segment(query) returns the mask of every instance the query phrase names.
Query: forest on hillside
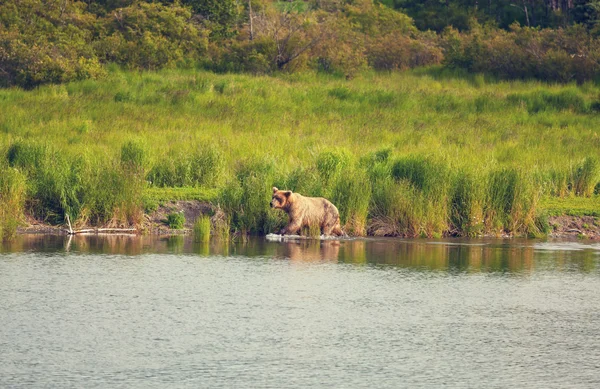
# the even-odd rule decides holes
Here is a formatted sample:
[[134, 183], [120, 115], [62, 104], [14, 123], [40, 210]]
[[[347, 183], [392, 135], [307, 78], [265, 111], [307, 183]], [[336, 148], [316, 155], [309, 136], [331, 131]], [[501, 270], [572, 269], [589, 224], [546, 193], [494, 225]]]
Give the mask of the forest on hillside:
[[298, 1], [246, 0], [80, 0], [4, 0], [0, 6], [0, 86], [16, 86], [31, 88], [44, 83], [58, 83], [106, 76], [106, 64], [115, 64], [129, 70], [155, 70], [163, 68], [199, 68], [219, 72], [243, 72], [255, 74], [309, 70], [333, 74], [349, 78], [366, 69], [390, 71], [435, 65], [464, 71], [489, 74], [500, 79], [537, 79], [559, 82], [575, 82], [595, 81], [600, 74], [600, 46], [598, 21], [600, 0], [431, 0], [421, 1], [399, 0], [320, 0]]

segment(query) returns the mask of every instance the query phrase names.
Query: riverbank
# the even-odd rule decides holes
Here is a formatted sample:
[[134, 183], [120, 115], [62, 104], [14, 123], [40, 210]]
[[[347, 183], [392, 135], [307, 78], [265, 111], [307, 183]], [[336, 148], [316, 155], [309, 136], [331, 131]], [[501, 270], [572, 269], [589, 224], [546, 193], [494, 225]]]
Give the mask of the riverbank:
[[567, 211], [600, 194], [600, 117], [596, 114], [600, 85], [552, 85], [539, 82], [496, 82], [477, 75], [454, 76], [424, 69], [395, 74], [362, 73], [352, 80], [314, 73], [279, 74], [274, 77], [210, 73], [192, 69], [139, 73], [114, 70], [103, 80], [44, 86], [31, 91], [1, 89], [0, 99], [0, 229], [10, 231], [25, 213], [54, 224], [63, 224], [68, 213], [74, 225], [146, 225], [145, 215], [151, 215], [162, 203], [175, 200], [194, 200], [219, 205], [233, 233], [265, 235], [285, 223], [285, 216], [271, 211], [268, 206], [272, 186], [330, 199], [338, 208], [344, 229], [351, 235], [393, 235], [439, 237], [445, 234], [471, 236], [506, 233], [512, 235], [543, 235], [551, 232], [547, 217], [571, 213], [545, 214], [544, 201], [563, 201]]
[[[210, 216], [214, 225], [217, 219], [222, 219], [224, 215], [211, 203], [197, 200], [175, 200], [173, 201], [163, 201], [157, 209], [149, 214], [145, 214], [142, 222], [136, 229], [135, 234], [152, 235], [186, 235], [193, 234], [194, 222], [202, 216]], [[550, 228], [546, 236], [552, 238], [559, 238], [600, 240], [600, 217], [597, 213], [600, 209], [596, 207], [596, 199], [587, 199], [587, 202], [579, 201], [580, 208], [575, 208], [569, 211], [570, 214], [557, 214], [561, 209], [555, 204], [554, 209], [548, 204], [544, 211], [549, 215], [547, 221]], [[66, 225], [53, 225], [37, 220], [30, 215], [16, 231], [20, 234], [67, 234], [68, 229]], [[182, 214], [184, 218], [183, 229], [174, 229], [169, 226], [168, 215], [174, 213]], [[502, 237], [500, 238], [522, 237], [522, 235], [505, 232], [480, 234], [472, 237], [479, 238]], [[396, 237], [411, 238], [417, 238], [418, 236], [400, 235]], [[446, 232], [442, 237], [449, 237], [454, 236]], [[92, 227], [82, 225], [80, 229], [87, 229]], [[366, 230], [373, 230], [369, 225]]]

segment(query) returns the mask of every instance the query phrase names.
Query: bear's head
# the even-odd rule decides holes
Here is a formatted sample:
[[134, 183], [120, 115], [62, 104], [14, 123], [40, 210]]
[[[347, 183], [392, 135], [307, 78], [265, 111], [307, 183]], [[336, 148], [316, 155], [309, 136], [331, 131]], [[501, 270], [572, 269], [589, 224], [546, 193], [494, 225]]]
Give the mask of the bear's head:
[[273, 186], [273, 192], [272, 199], [270, 203], [271, 208], [279, 209], [283, 209], [285, 210], [289, 207], [291, 199], [292, 191], [283, 191]]

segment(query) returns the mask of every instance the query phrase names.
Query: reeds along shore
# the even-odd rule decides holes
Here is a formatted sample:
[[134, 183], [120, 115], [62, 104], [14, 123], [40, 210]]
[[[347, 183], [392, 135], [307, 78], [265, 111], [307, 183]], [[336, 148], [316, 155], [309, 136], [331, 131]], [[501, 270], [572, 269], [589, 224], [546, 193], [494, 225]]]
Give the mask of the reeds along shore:
[[[148, 188], [189, 187], [214, 193], [209, 200], [225, 212], [219, 230], [227, 223], [231, 232], [262, 234], [277, 230], [285, 221], [285, 214], [268, 209], [272, 185], [309, 195], [327, 197], [338, 206], [346, 232], [356, 235], [400, 235], [407, 236], [478, 235], [484, 233], [544, 234], [550, 226], [537, 204], [540, 197], [587, 197], [597, 195], [600, 187], [599, 87], [591, 83], [580, 85], [551, 85], [538, 82], [496, 82], [479, 75], [455, 75], [432, 68], [392, 74], [365, 73], [351, 80], [309, 73], [283, 74], [276, 76], [224, 75], [188, 70], [135, 73], [112, 68], [106, 79], [40, 87], [34, 90], [0, 89], [0, 227], [5, 238], [12, 235], [25, 214], [52, 223], [62, 223], [67, 212], [76, 226], [141, 224], [144, 212], [155, 210], [158, 202], [146, 193]], [[206, 230], [205, 220], [197, 229]]]

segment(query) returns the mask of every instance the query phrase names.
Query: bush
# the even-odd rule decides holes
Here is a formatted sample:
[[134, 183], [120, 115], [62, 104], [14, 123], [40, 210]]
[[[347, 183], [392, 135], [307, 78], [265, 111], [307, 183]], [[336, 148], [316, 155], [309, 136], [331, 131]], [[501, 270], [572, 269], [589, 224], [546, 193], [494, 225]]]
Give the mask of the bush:
[[422, 66], [436, 65], [442, 63], [443, 55], [441, 50], [434, 41], [430, 41], [414, 39], [408, 36], [398, 36], [395, 34], [390, 34], [384, 36], [371, 39], [366, 47], [366, 53], [368, 60], [370, 66], [377, 70], [404, 70]]
[[[333, 150], [321, 152], [317, 157], [316, 164], [317, 170], [321, 179], [322, 185], [326, 190], [331, 187], [345, 170], [350, 168], [351, 156], [346, 150]], [[347, 92], [341, 92], [337, 90], [334, 92], [338, 95], [345, 96]]]
[[463, 171], [458, 173], [452, 185], [449, 201], [449, 221], [453, 229], [454, 234], [470, 236], [475, 235], [483, 231], [483, 216], [481, 213], [481, 189], [474, 176], [467, 172]]
[[211, 221], [209, 217], [205, 216], [201, 216], [195, 221], [194, 226], [194, 238], [196, 242], [207, 242], [210, 240], [211, 232]]
[[167, 223], [170, 229], [183, 229], [185, 224], [185, 218], [183, 214], [184, 213], [170, 213], [167, 217]]
[[461, 34], [452, 29], [446, 29], [442, 37], [442, 45], [444, 53], [444, 62], [448, 67], [465, 69], [471, 72], [480, 72], [490, 74], [502, 79], [515, 79], [536, 78], [546, 81], [568, 82], [574, 80], [580, 83], [595, 79], [600, 73], [600, 41], [592, 38], [587, 30], [578, 25], [553, 30], [528, 28], [512, 25], [510, 31], [491, 28], [486, 28], [476, 25], [470, 32]]
[[140, 143], [129, 141], [124, 144], [121, 148], [121, 164], [124, 170], [135, 174], [139, 174], [143, 177], [144, 172], [147, 162], [147, 157], [146, 152], [144, 148]]
[[121, 8], [109, 14], [101, 20], [102, 29], [106, 34], [93, 43], [99, 58], [104, 62], [114, 62], [132, 69], [156, 69], [172, 66], [190, 60], [199, 60], [207, 53], [208, 37], [208, 31], [203, 29], [191, 20], [191, 13], [188, 9], [175, 4], [169, 6], [156, 3], [139, 2], [127, 7]]
[[515, 169], [510, 168], [490, 172], [488, 178], [486, 199], [484, 206], [485, 222], [489, 230], [495, 231], [502, 230], [509, 232], [528, 231], [534, 224], [534, 216], [535, 206], [537, 202], [537, 195], [531, 178], [523, 173]]
[[339, 211], [341, 224], [346, 233], [350, 235], [360, 236], [364, 236], [366, 233], [368, 210], [371, 198], [371, 186], [367, 176], [363, 170], [359, 168], [349, 169], [343, 176], [339, 176], [332, 191], [331, 200], [337, 207]]
[[276, 46], [276, 42], [268, 37], [259, 37], [251, 41], [246, 39], [237, 39], [232, 41], [230, 45], [223, 47], [223, 45], [215, 45], [211, 47], [212, 56], [212, 62], [207, 67], [218, 72], [247, 72], [255, 74], [269, 74], [276, 70], [276, 63], [274, 59], [277, 55]]
[[286, 217], [283, 212], [271, 210], [269, 205], [272, 193], [272, 184], [275, 180], [275, 166], [271, 161], [258, 158], [253, 158], [241, 162], [236, 168], [235, 179], [226, 184], [219, 196], [219, 203], [228, 218], [228, 224], [243, 235], [248, 234], [265, 234], [270, 233], [283, 227]]
[[77, 1], [66, 2], [57, 0], [29, 0], [24, 3], [8, 0], [0, 3], [0, 67], [1, 71], [0, 86], [18, 85], [29, 89], [44, 83], [58, 83], [81, 79], [102, 77], [105, 73], [94, 52], [91, 44], [93, 37], [92, 31], [95, 21], [95, 16], [85, 12], [85, 3]]
[[572, 188], [576, 195], [581, 196], [590, 197], [594, 192], [595, 188], [599, 182], [600, 178], [600, 165], [597, 159], [588, 156], [583, 162], [576, 167], [573, 172], [573, 179]]
[[195, 151], [188, 153], [172, 154], [158, 160], [154, 165], [147, 175], [147, 179], [153, 186], [162, 187], [214, 187], [223, 176], [225, 164], [222, 152], [217, 148], [208, 144], [198, 147]]

